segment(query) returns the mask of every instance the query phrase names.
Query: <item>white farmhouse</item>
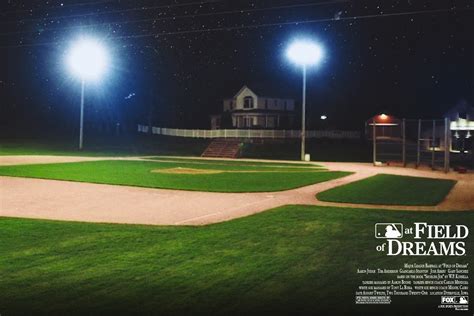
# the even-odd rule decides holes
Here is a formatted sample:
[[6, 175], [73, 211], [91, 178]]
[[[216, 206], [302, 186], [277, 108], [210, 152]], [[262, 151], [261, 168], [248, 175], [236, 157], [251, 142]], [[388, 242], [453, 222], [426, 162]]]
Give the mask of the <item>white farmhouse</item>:
[[293, 125], [295, 114], [295, 103], [293, 99], [270, 97], [265, 96], [256, 93], [246, 86], [243, 86], [233, 97], [223, 100], [223, 114], [211, 116], [211, 129], [218, 129], [224, 128], [247, 129], [254, 128], [259, 129], [281, 129], [288, 128]]

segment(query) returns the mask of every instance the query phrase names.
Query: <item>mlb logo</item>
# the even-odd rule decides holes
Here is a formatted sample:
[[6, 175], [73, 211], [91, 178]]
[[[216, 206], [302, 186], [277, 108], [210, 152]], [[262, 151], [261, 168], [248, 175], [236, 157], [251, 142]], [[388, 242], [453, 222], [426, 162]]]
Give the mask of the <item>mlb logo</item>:
[[459, 296], [457, 297], [456, 298], [456, 303], [459, 304], [468, 304], [468, 297], [464, 296]]
[[403, 236], [403, 224], [401, 223], [376, 223], [375, 226], [375, 238], [380, 239], [395, 239], [402, 238]]

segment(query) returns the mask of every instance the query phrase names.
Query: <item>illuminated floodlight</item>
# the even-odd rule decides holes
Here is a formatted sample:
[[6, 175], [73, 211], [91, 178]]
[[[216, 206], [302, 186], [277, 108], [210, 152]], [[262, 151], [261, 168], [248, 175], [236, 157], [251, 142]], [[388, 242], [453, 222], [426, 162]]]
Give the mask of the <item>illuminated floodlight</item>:
[[102, 45], [100, 41], [94, 38], [89, 38], [83, 37], [72, 44], [66, 55], [66, 63], [72, 74], [80, 78], [81, 82], [80, 122], [79, 137], [79, 149], [83, 150], [83, 132], [84, 110], [84, 103], [85, 85], [86, 81], [97, 81], [104, 75], [110, 63], [109, 57], [106, 48]]
[[385, 120], [388, 119], [388, 115], [387, 115], [383, 113], [381, 114], [379, 115], [381, 116], [379, 116], [381, 120]]
[[309, 66], [318, 64], [322, 59], [324, 54], [321, 45], [313, 41], [309, 40], [297, 40], [288, 47], [286, 54], [288, 58], [293, 62], [299, 65], [305, 66]]
[[321, 115], [320, 118], [322, 120], [326, 120], [327, 118], [327, 116], [325, 115]]
[[109, 63], [109, 57], [106, 49], [99, 40], [92, 38], [82, 38], [73, 44], [67, 54], [67, 64], [71, 72], [82, 80], [85, 81], [95, 81], [101, 78], [107, 70]]

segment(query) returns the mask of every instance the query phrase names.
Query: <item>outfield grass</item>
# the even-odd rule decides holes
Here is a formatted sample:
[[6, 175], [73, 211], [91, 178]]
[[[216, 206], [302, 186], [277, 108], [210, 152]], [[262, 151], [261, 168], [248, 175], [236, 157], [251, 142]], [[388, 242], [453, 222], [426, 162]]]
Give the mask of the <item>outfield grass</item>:
[[[49, 137], [43, 137], [39, 139], [0, 139], [0, 155], [55, 155], [78, 156], [150, 156], [154, 155], [181, 156], [200, 156], [209, 144], [210, 140], [191, 138], [141, 135], [113, 137], [85, 137], [85, 147], [83, 151], [77, 150], [77, 140], [76, 135], [68, 139]], [[308, 139], [306, 148], [313, 161], [355, 161], [366, 162], [371, 161], [371, 145], [364, 142], [335, 141]], [[298, 140], [288, 140], [282, 143], [245, 144], [241, 153], [243, 158], [250, 158], [280, 160], [299, 160], [300, 144]]]
[[15, 155], [35, 155], [74, 156], [97, 157], [127, 156], [131, 156], [135, 153], [115, 149], [105, 150], [96, 150], [86, 149], [81, 151], [75, 146], [65, 146], [61, 144], [56, 145], [54, 144], [49, 144], [21, 143], [17, 144], [13, 143], [0, 143], [0, 156]]
[[[306, 148], [306, 152], [310, 154], [311, 160], [316, 161], [358, 162], [368, 162], [372, 161], [371, 152], [371, 144], [366, 142], [358, 141], [328, 140], [307, 139]], [[246, 158], [292, 160], [300, 160], [300, 145], [299, 140], [288, 140], [287, 142], [281, 143], [275, 143], [255, 144], [249, 143], [245, 144], [242, 153], [242, 157]]]
[[215, 165], [219, 164], [221, 165], [244, 166], [259, 166], [282, 167], [306, 167], [313, 168], [317, 167], [322, 168], [322, 166], [314, 163], [306, 163], [284, 162], [262, 161], [249, 161], [237, 159], [229, 160], [210, 159], [186, 158], [160, 156], [154, 157], [147, 158], [151, 160], [162, 161], [172, 161], [179, 162], [200, 164], [205, 163]]
[[376, 315], [433, 315], [437, 310], [440, 297], [393, 297], [393, 305], [377, 306], [353, 305], [355, 291], [360, 282], [367, 279], [366, 275], [355, 274], [357, 268], [400, 268], [405, 263], [460, 263], [473, 262], [473, 236], [466, 239], [467, 257], [388, 257], [374, 249], [381, 241], [374, 238], [374, 224], [378, 222], [401, 222], [409, 227], [416, 221], [448, 225], [474, 223], [474, 212], [402, 212], [305, 206], [288, 206], [233, 221], [202, 227], [163, 227], [62, 222], [5, 218], [0, 218], [0, 310], [2, 315], [26, 314], [125, 314], [129, 313], [170, 315], [189, 314], [222, 314], [275, 315], [279, 314], [362, 315], [377, 311]]
[[317, 198], [322, 201], [349, 203], [372, 204], [397, 205], [436, 205], [442, 201], [457, 181], [451, 180], [426, 178], [381, 174], [375, 176], [334, 188], [317, 194]]
[[184, 138], [178, 137], [166, 137], [142, 135], [136, 135], [132, 137], [128, 136], [112, 137], [85, 137], [84, 150], [78, 150], [77, 145], [77, 139], [73, 138], [69, 139], [59, 139], [56, 137], [45, 137], [41, 139], [0, 139], [0, 155], [51, 155], [74, 156], [125, 156], [158, 155], [195, 156], [200, 156], [205, 149], [209, 145], [209, 140]]
[[[167, 162], [111, 160], [109, 161], [101, 161], [70, 163], [5, 166], [0, 167], [0, 175], [76, 181], [109, 184], [139, 186], [144, 187], [218, 192], [265, 192], [278, 191], [295, 188], [334, 179], [348, 175], [348, 172], [334, 172], [324, 171], [317, 168], [310, 168], [244, 165], [204, 164], [177, 162]], [[152, 170], [168, 169], [187, 168], [203, 170], [220, 170], [225, 172], [214, 174], [179, 174], [152, 172]]]

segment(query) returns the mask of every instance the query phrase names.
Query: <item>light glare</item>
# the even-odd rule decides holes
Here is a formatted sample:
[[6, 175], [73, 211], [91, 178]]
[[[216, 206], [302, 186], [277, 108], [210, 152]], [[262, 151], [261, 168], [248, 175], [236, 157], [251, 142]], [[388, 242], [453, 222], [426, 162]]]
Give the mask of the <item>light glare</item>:
[[68, 51], [67, 63], [70, 69], [74, 74], [79, 76], [83, 80], [97, 80], [104, 74], [107, 68], [109, 61], [108, 55], [103, 45], [98, 41], [94, 39], [89, 39], [83, 38], [73, 44], [69, 52]]
[[320, 45], [319, 45], [314, 42], [307, 40], [298, 40], [290, 45], [287, 51], [287, 57], [293, 62], [300, 65], [307, 66], [318, 64], [321, 60], [323, 56], [323, 51]]

